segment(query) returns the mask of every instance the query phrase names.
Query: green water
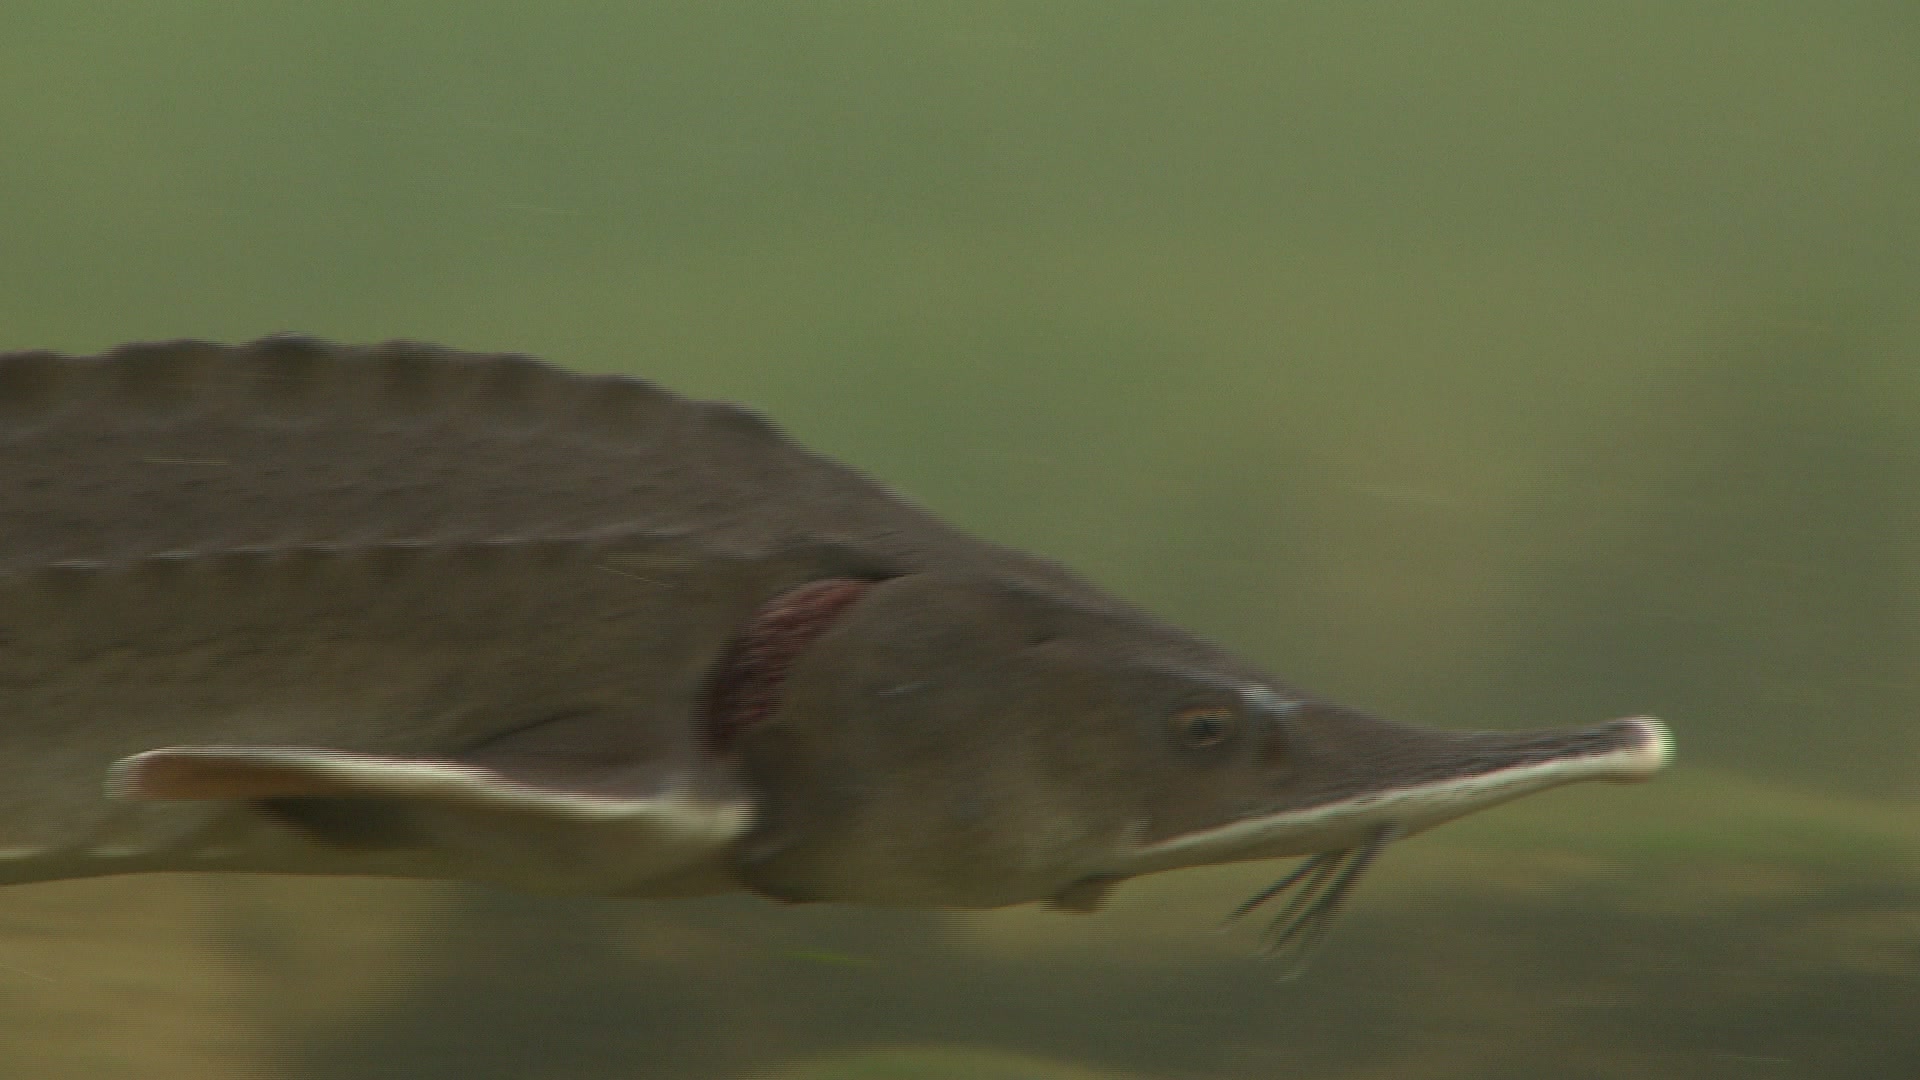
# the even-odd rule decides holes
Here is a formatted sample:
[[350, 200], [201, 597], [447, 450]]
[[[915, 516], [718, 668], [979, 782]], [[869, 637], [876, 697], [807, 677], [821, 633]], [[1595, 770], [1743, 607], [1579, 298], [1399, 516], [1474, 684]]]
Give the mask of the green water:
[[39, 886], [0, 893], [0, 1076], [159, 1078], [1154, 1078], [1911, 1077], [1920, 1065], [1920, 444], [1920, 9], [1904, 3], [1452, 4], [90, 4], [13, 0], [0, 7], [0, 346], [91, 350], [129, 339], [306, 331], [343, 339], [421, 338], [645, 375], [693, 394], [740, 398], [979, 533], [1042, 551], [1328, 695], [1423, 723], [1525, 727], [1655, 712], [1677, 729], [1682, 766], [1654, 785], [1547, 794], [1397, 847], [1364, 887], [1334, 946], [1305, 981], [1281, 984], [1213, 923], [1270, 870], [1199, 871], [1130, 885], [1107, 913], [961, 916], [780, 908], [748, 900], [654, 904], [558, 902], [401, 884], [167, 878]]

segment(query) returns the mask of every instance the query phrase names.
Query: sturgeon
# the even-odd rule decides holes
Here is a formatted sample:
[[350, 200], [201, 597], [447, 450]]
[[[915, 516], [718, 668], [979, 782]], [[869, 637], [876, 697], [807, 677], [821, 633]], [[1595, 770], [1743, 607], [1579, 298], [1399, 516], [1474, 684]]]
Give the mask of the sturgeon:
[[1579, 780], [1644, 780], [1668, 763], [1671, 736], [1649, 717], [1543, 732], [1466, 732], [1405, 727], [1309, 694], [1096, 588], [1055, 563], [966, 535], [854, 470], [804, 450], [748, 408], [683, 398], [636, 378], [575, 374], [520, 355], [478, 355], [412, 342], [353, 348], [282, 335], [234, 347], [193, 341], [128, 345], [100, 355], [0, 354], [0, 884], [147, 871], [235, 871], [460, 879], [552, 892], [659, 898], [745, 890], [781, 900], [978, 909], [1036, 901], [1091, 910], [1122, 880], [1184, 866], [1306, 856], [1242, 910], [1285, 896], [1268, 936], [1274, 950], [1310, 952], [1361, 873], [1391, 841], [1525, 794]]

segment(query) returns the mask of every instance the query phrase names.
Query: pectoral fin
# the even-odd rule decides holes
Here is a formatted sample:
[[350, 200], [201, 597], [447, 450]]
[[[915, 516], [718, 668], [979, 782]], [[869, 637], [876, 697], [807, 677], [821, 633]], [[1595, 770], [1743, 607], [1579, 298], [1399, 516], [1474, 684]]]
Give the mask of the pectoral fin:
[[613, 789], [618, 770], [583, 763], [581, 791], [557, 785], [551, 755], [524, 771], [540, 780], [523, 779], [510, 764], [403, 758], [310, 748], [201, 746], [155, 749], [117, 762], [107, 782], [110, 796], [131, 804], [212, 804], [233, 810], [153, 869], [233, 869], [275, 872], [360, 873], [489, 881], [545, 891], [631, 895], [716, 889], [725, 851], [751, 825], [751, 806], [739, 798], [696, 791], [683, 777], [653, 775], [624, 794]]

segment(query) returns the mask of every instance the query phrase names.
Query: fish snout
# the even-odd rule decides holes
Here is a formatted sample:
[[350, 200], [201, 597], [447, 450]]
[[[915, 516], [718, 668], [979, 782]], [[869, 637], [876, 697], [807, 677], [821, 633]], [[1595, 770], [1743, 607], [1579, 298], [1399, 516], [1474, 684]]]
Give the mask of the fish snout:
[[1593, 778], [1621, 782], [1637, 782], [1647, 780], [1662, 771], [1671, 763], [1674, 753], [1674, 739], [1667, 725], [1654, 717], [1639, 716], [1620, 719], [1598, 726], [1597, 731], [1617, 739], [1620, 747], [1615, 753], [1613, 771], [1596, 772]]

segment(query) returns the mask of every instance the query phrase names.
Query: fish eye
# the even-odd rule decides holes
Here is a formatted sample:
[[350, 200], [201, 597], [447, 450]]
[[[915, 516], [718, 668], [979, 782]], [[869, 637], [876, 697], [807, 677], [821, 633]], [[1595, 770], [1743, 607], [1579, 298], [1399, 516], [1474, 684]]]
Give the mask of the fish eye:
[[1233, 732], [1236, 716], [1230, 708], [1215, 705], [1185, 707], [1172, 715], [1171, 722], [1173, 732], [1182, 745], [1190, 749], [1204, 749], [1216, 746], [1227, 740]]

